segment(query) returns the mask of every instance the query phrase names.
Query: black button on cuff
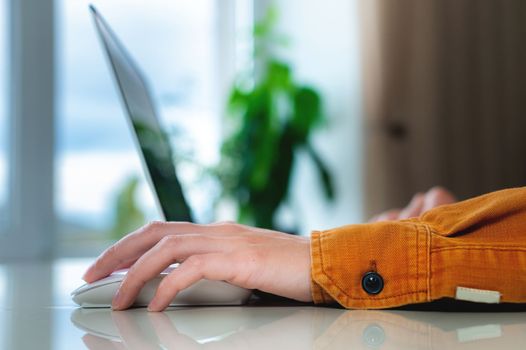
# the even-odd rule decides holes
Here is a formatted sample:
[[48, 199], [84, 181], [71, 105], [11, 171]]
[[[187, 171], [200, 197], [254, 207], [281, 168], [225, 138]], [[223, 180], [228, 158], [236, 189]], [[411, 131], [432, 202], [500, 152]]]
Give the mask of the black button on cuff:
[[379, 294], [382, 290], [384, 286], [384, 282], [382, 276], [375, 272], [368, 272], [363, 276], [362, 281], [362, 289], [369, 294], [374, 295]]

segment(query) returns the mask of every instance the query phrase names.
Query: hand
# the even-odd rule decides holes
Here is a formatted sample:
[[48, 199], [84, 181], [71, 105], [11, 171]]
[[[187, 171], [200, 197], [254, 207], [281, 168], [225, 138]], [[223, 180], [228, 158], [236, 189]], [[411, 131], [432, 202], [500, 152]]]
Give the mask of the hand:
[[393, 209], [377, 215], [370, 219], [370, 222], [397, 220], [406, 219], [419, 216], [425, 212], [438, 206], [456, 202], [456, 198], [446, 189], [439, 187], [434, 187], [425, 193], [419, 193], [415, 194], [409, 204], [404, 209]]
[[170, 265], [179, 261], [180, 266], [164, 278], [160, 284], [154, 297], [148, 307], [149, 311], [161, 311], [166, 308], [177, 293], [202, 279], [221, 280], [244, 288], [255, 289], [305, 302], [312, 300], [310, 288], [310, 240], [306, 237], [294, 236], [279, 232], [255, 228], [232, 223], [220, 223], [205, 225], [177, 222], [153, 222], [128, 235], [107, 249], [88, 269], [83, 277], [86, 282], [90, 283], [107, 276], [116, 270], [131, 267], [113, 300], [112, 307], [118, 311], [130, 307], [143, 286]]

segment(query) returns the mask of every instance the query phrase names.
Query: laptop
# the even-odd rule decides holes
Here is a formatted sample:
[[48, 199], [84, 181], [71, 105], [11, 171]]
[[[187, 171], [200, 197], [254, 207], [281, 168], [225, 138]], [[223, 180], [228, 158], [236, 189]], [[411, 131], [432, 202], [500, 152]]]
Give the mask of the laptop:
[[[193, 222], [193, 218], [174, 165], [173, 154], [168, 137], [163, 131], [145, 77], [107, 24], [94, 7], [90, 6], [95, 23], [114, 76], [142, 161], [144, 169], [160, 210], [165, 220]], [[170, 306], [194, 305], [240, 305], [245, 303], [251, 295], [251, 291], [225, 282], [202, 279], [193, 285], [182, 291], [171, 301]], [[80, 286], [71, 293], [73, 301], [84, 308], [103, 307], [110, 307], [112, 299], [128, 271], [116, 271], [110, 275], [97, 281]], [[147, 282], [135, 300], [134, 306], [145, 306], [150, 303], [161, 280], [178, 266], [170, 266], [157, 277]]]
[[149, 184], [153, 191], [155, 200], [164, 220], [193, 222], [193, 216], [189, 205], [185, 197], [174, 163], [173, 153], [168, 136], [162, 129], [156, 108], [145, 76], [112, 30], [92, 4], [90, 8], [100, 38], [115, 80], [132, 133], [140, 154], [143, 167]]

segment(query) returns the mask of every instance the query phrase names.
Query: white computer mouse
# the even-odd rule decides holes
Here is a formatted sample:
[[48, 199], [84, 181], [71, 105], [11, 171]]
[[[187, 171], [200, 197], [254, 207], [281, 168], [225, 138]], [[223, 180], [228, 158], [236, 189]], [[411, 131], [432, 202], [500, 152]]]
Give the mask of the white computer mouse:
[[[170, 306], [209, 305], [240, 305], [245, 303], [251, 295], [252, 291], [244, 288], [238, 287], [223, 281], [213, 281], [203, 279], [186, 289], [180, 292], [171, 303]], [[87, 308], [111, 307], [112, 300], [121, 282], [126, 275], [128, 269], [124, 269], [115, 272], [107, 277], [92, 283], [85, 284], [74, 290], [71, 294], [73, 301], [82, 307]], [[137, 307], [142, 306], [147, 306], [155, 294], [157, 288], [161, 280], [174, 269], [178, 266], [172, 265], [144, 286], [135, 301], [133, 306]]]

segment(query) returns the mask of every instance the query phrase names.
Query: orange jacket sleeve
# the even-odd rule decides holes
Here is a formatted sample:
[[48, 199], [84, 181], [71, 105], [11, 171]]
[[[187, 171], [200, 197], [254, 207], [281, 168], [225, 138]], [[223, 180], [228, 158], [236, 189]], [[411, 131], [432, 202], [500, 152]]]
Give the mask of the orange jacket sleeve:
[[345, 226], [330, 230], [313, 232], [311, 241], [312, 275], [312, 295], [315, 303], [337, 302], [347, 308], [385, 308], [431, 301], [442, 298], [459, 298], [459, 292], [467, 289], [469, 296], [487, 296], [499, 296], [498, 300], [489, 302], [526, 303], [526, 187], [499, 191], [464, 201], [435, 208], [414, 219]]

